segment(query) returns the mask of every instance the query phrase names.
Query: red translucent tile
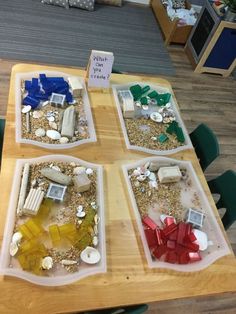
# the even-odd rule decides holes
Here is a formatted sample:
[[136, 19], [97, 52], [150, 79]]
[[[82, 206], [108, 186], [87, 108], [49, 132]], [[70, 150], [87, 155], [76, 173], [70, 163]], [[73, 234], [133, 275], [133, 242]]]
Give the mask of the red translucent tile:
[[172, 224], [175, 223], [175, 218], [173, 217], [167, 217], [164, 219], [164, 223], [167, 227], [168, 226]]
[[168, 248], [164, 245], [161, 245], [159, 246], [151, 253], [158, 259], [163, 255], [166, 253], [167, 249]]
[[177, 262], [178, 262], [178, 256], [176, 252], [174, 251], [168, 251], [166, 255], [165, 260], [166, 262], [173, 263], [173, 264]]
[[199, 245], [195, 243], [189, 242], [188, 243], [187, 241], [183, 243], [183, 247], [184, 246], [190, 250], [190, 251], [197, 252], [199, 249]]
[[155, 232], [157, 244], [160, 245], [164, 244], [163, 243], [163, 241], [161, 231], [159, 228], [156, 228]]
[[146, 216], [142, 218], [142, 221], [145, 225], [153, 230], [155, 230], [157, 228], [157, 224], [148, 216]]
[[199, 252], [190, 252], [188, 253], [190, 261], [190, 262], [194, 262], [202, 260], [201, 259], [201, 257]]
[[152, 248], [156, 246], [157, 245], [157, 241], [155, 231], [154, 231], [150, 229], [146, 229], [144, 230], [146, 238], [149, 248]]
[[168, 237], [170, 241], [171, 240], [176, 241], [177, 239], [177, 237], [178, 231], [177, 230], [173, 231], [171, 234], [170, 233]]
[[167, 243], [167, 248], [170, 249], [175, 249], [176, 247], [176, 242], [174, 241], [168, 240]]
[[197, 240], [197, 239], [192, 231], [191, 233], [185, 236], [185, 241], [193, 242]]
[[173, 223], [170, 225], [165, 227], [163, 230], [164, 235], [167, 236], [173, 232], [177, 229], [177, 225], [174, 223]]
[[180, 253], [179, 256], [179, 264], [188, 264], [190, 260], [189, 253], [186, 251], [182, 251], [181, 255]]
[[186, 224], [182, 222], [181, 221], [178, 225], [178, 232], [177, 239], [177, 243], [182, 244], [184, 240], [186, 234], [187, 224]]

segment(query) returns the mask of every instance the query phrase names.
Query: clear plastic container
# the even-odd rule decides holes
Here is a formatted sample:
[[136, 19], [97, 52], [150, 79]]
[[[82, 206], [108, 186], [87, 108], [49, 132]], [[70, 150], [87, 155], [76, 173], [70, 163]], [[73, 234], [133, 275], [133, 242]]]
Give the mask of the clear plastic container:
[[[218, 224], [213, 210], [210, 205], [202, 187], [190, 161], [183, 161], [162, 157], [150, 157], [138, 161], [134, 163], [122, 166], [125, 178], [128, 188], [128, 192], [130, 196], [133, 210], [135, 214], [136, 220], [143, 245], [148, 265], [151, 268], [163, 268], [186, 272], [198, 271], [207, 267], [221, 257], [231, 253], [230, 249]], [[202, 261], [182, 265], [180, 264], [173, 264], [152, 258], [146, 239], [142, 223], [141, 217], [132, 187], [128, 173], [130, 169], [134, 169], [153, 161], [158, 162], [160, 166], [175, 165], [186, 168], [192, 184], [187, 190], [181, 189], [181, 202], [183, 206], [187, 208], [194, 207], [191, 196], [195, 193], [198, 195], [202, 210], [201, 210], [205, 215], [202, 231], [208, 234], [208, 246], [207, 250], [201, 252]], [[153, 203], [148, 209], [148, 216], [152, 219], [161, 227], [160, 214], [161, 214], [157, 203], [154, 207]]]
[[22, 73], [17, 73], [15, 79], [15, 102], [16, 124], [16, 143], [22, 143], [36, 145], [44, 148], [53, 149], [67, 149], [75, 147], [83, 144], [92, 142], [96, 142], [96, 135], [92, 115], [90, 104], [84, 80], [82, 77], [78, 77], [79, 80], [83, 87], [83, 93], [82, 95], [83, 99], [84, 109], [88, 125], [89, 138], [84, 139], [75, 141], [75, 142], [63, 144], [57, 143], [58, 144], [45, 143], [31, 139], [27, 139], [22, 137], [22, 124], [21, 120], [22, 98], [21, 84], [22, 80], [30, 80], [34, 77], [38, 77], [42, 73], [46, 74], [49, 77], [62, 77], [65, 79], [73, 75], [61, 72], [43, 70], [41, 71], [30, 72]]
[[119, 117], [124, 137], [127, 148], [129, 149], [141, 151], [147, 153], [158, 155], [166, 155], [171, 154], [187, 149], [193, 148], [192, 144], [190, 139], [186, 128], [182, 120], [173, 97], [171, 96], [170, 100], [171, 106], [174, 111], [176, 118], [176, 120], [179, 124], [183, 131], [185, 137], [185, 141], [184, 145], [179, 146], [179, 147], [167, 150], [161, 150], [151, 149], [131, 144], [128, 135], [124, 120], [122, 111], [121, 104], [118, 97], [118, 92], [121, 90], [127, 90], [132, 86], [138, 84], [142, 87], [149, 85], [151, 89], [156, 91], [159, 93], [169, 93], [173, 95], [171, 90], [165, 87], [158, 85], [152, 84], [148, 82], [133, 82], [125, 84], [120, 84], [112, 85], [113, 93], [118, 112]]
[[[103, 170], [102, 166], [87, 162], [74, 157], [62, 155], [50, 155], [31, 159], [18, 159], [16, 163], [14, 176], [9, 205], [5, 227], [1, 253], [0, 262], [0, 273], [4, 275], [14, 276], [31, 282], [35, 284], [47, 286], [58, 286], [68, 284], [76, 281], [88, 276], [100, 273], [106, 272], [106, 256], [105, 233], [104, 208], [103, 181]], [[16, 262], [13, 267], [9, 266], [11, 258], [12, 258], [9, 253], [10, 244], [16, 219], [16, 211], [21, 182], [21, 175], [25, 163], [34, 164], [42, 162], [62, 162], [69, 163], [74, 162], [88, 168], [94, 169], [97, 173], [97, 190], [96, 203], [98, 206], [97, 212], [100, 218], [98, 226], [98, 244], [97, 248], [101, 256], [100, 262], [94, 265], [89, 265], [84, 263], [80, 263], [79, 271], [74, 273], [58, 274], [53, 275], [49, 277], [36, 275], [21, 269], [20, 265]]]

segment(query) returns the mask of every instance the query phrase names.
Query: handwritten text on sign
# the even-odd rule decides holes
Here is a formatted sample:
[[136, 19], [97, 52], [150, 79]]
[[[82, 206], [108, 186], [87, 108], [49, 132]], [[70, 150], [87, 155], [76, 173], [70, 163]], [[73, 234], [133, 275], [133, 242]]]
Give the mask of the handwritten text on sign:
[[98, 51], [92, 50], [92, 52], [90, 58], [90, 62], [88, 76], [88, 86], [91, 87], [97, 87], [108, 88], [109, 86], [109, 81], [112, 70], [112, 67], [114, 59], [113, 53], [108, 52]]

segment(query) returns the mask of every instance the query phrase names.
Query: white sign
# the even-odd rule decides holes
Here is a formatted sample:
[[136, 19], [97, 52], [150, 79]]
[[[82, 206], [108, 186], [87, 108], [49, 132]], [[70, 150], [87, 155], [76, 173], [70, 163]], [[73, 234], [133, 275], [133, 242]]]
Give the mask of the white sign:
[[88, 70], [88, 87], [109, 88], [110, 81], [110, 77], [114, 60], [114, 56], [113, 53], [109, 52], [92, 50], [91, 55], [89, 61]]

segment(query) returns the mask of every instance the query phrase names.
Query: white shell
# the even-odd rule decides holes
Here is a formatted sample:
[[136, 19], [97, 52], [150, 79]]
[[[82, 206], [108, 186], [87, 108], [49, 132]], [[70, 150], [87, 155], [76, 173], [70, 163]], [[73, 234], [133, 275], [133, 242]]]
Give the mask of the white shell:
[[61, 138], [61, 137], [60, 133], [54, 130], [48, 130], [46, 133], [47, 136], [53, 140], [57, 140]]
[[145, 110], [145, 111], [149, 109], [149, 106], [147, 105], [142, 105], [142, 109]]
[[98, 237], [96, 236], [94, 236], [92, 242], [94, 246], [97, 246], [98, 244]]
[[47, 117], [47, 120], [50, 122], [54, 122], [55, 121], [55, 117], [54, 116], [51, 116]]
[[197, 243], [199, 246], [199, 250], [202, 251], [206, 250], [208, 246], [208, 238], [206, 233], [202, 231], [197, 229], [193, 229], [193, 232], [195, 236], [198, 239], [194, 242]]
[[158, 189], [156, 188], [158, 188], [158, 184], [157, 181], [151, 181], [150, 179], [149, 183], [149, 187], [152, 188]]
[[96, 205], [96, 202], [91, 202], [91, 205], [94, 210], [95, 210], [99, 207]]
[[143, 182], [146, 178], [146, 176], [145, 175], [141, 175], [137, 177], [137, 180], [141, 182]]
[[86, 169], [86, 174], [88, 175], [93, 174], [93, 169], [89, 168]]
[[12, 237], [12, 242], [17, 244], [17, 246], [20, 242], [23, 236], [22, 235], [20, 232], [15, 232]]
[[96, 214], [94, 217], [94, 221], [96, 225], [100, 222], [100, 217]]
[[98, 233], [98, 226], [96, 224], [94, 227], [94, 234], [97, 235]]
[[81, 220], [78, 220], [78, 223], [79, 225], [82, 224], [83, 220], [79, 219]]
[[[165, 218], [170, 217], [174, 218], [173, 217], [173, 216], [168, 215], [164, 214], [161, 214], [160, 217], [161, 222], [164, 223]], [[173, 221], [176, 223], [176, 220]]]
[[25, 106], [24, 106], [21, 111], [22, 113], [26, 113], [30, 111], [31, 110], [31, 106], [29, 105]]
[[81, 218], [85, 217], [86, 213], [83, 211], [79, 211], [81, 212], [77, 212], [76, 216], [80, 218]]
[[139, 170], [135, 169], [133, 172], [134, 177], [135, 176], [137, 176], [141, 175], [141, 172]]
[[82, 261], [88, 264], [95, 264], [99, 262], [101, 258], [101, 256], [98, 250], [92, 247], [87, 246], [83, 251], [82, 251], [80, 256]]
[[160, 122], [158, 123], [162, 122], [163, 118], [161, 114], [157, 112], [152, 112], [150, 115], [150, 119], [156, 122]]
[[35, 131], [35, 135], [38, 137], [42, 137], [45, 136], [46, 133], [44, 129], [43, 128], [39, 128]]
[[170, 102], [166, 104], [165, 107], [166, 108], [168, 109], [171, 108], [171, 103]]
[[73, 174], [76, 175], [80, 174], [85, 173], [86, 169], [85, 167], [76, 167], [75, 169], [74, 167]]
[[69, 142], [69, 139], [66, 137], [61, 137], [59, 140], [61, 144], [65, 144]]
[[44, 113], [41, 111], [34, 111], [32, 115], [34, 117], [32, 118], [38, 119], [42, 117]]
[[76, 165], [76, 163], [74, 162], [70, 162], [70, 166], [75, 167]]
[[42, 103], [42, 107], [43, 107], [49, 104], [49, 101], [45, 101]]
[[17, 243], [13, 242], [11, 242], [10, 247], [10, 254], [11, 256], [15, 256], [18, 251], [18, 247]]
[[33, 188], [36, 187], [37, 183], [37, 180], [35, 178], [33, 181], [32, 179], [31, 185]]
[[77, 212], [82, 212], [83, 210], [83, 206], [81, 205], [80, 204], [77, 208]]
[[57, 124], [54, 122], [49, 122], [49, 126], [53, 129], [57, 130]]
[[148, 177], [150, 181], [156, 181], [156, 177], [155, 173], [151, 172], [150, 173]]
[[53, 266], [53, 261], [52, 257], [48, 256], [46, 257], [44, 257], [42, 261], [42, 264], [41, 265], [43, 269], [48, 270], [52, 268]]
[[68, 266], [77, 264], [78, 262], [74, 260], [64, 260], [66, 259], [62, 260], [59, 262], [63, 265]]

